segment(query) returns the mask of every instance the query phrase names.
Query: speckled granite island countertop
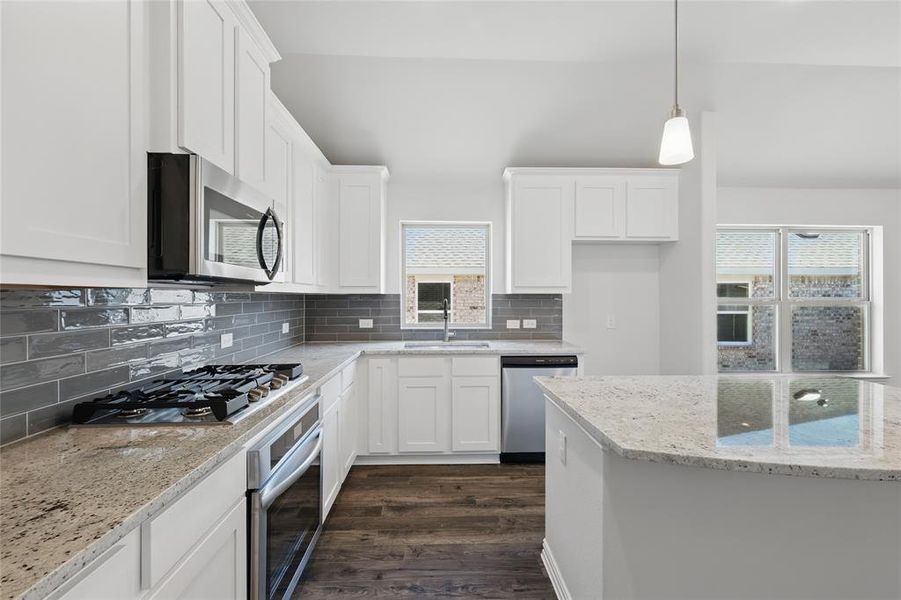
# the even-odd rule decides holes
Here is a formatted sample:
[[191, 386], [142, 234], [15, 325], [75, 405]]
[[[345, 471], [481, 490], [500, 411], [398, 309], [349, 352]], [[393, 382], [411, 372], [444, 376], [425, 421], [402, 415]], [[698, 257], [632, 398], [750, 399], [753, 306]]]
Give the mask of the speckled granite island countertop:
[[901, 481], [901, 389], [847, 378], [784, 376], [765, 378], [758, 376], [639, 376], [633, 377], [537, 378], [546, 395], [605, 449], [626, 458], [727, 470], [816, 477], [886, 481]]
[[446, 347], [405, 347], [403, 342], [365, 343], [311, 343], [285, 350], [261, 359], [270, 362], [302, 362], [309, 380], [232, 426], [180, 427], [62, 428], [0, 449], [0, 590], [3, 598], [42, 598], [137, 526], [175, 501], [198, 480], [216, 468], [272, 422], [295, 406], [310, 388], [316, 387], [363, 353], [407, 355], [455, 353], [509, 355], [540, 354], [579, 354], [581, 349], [563, 342], [501, 341], [484, 348], [452, 344]]

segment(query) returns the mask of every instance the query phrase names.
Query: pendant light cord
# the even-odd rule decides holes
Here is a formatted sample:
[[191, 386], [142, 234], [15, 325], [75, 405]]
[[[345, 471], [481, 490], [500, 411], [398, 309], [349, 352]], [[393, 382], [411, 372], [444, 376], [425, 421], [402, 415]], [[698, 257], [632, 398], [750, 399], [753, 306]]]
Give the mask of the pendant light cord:
[[679, 34], [678, 25], [678, 0], [674, 0], [674, 98], [676, 108], [679, 104], [678, 99], [678, 94], [679, 90], [678, 85], [678, 71], [679, 67], [678, 56], [678, 46], [679, 48], [678, 39]]

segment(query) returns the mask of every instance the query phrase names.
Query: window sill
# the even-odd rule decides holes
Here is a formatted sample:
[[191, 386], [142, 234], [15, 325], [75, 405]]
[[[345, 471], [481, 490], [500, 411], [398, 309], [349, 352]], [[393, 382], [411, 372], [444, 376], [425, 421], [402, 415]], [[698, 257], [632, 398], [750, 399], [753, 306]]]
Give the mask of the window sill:
[[886, 380], [891, 378], [891, 375], [869, 372], [818, 371], [800, 371], [790, 372], [762, 371], [728, 371], [716, 373], [721, 376], [735, 376], [750, 377], [769, 378], [783, 376], [812, 377], [841, 377], [865, 380]]
[[[403, 331], [444, 331], [444, 325], [432, 326], [401, 325], [400, 328]], [[489, 331], [493, 328], [489, 325], [469, 326], [456, 326], [450, 325], [448, 328], [450, 332], [459, 331]]]

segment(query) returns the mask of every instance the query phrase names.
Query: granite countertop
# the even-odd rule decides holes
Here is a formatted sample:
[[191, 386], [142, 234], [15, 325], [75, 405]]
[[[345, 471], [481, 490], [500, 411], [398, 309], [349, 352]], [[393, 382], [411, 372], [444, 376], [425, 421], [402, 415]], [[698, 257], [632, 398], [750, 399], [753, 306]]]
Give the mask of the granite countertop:
[[606, 450], [626, 458], [726, 470], [817, 477], [901, 482], [901, 389], [863, 381], [837, 377], [778, 376], [769, 378], [733, 376], [637, 376], [633, 377], [543, 377], [537, 379], [550, 401], [560, 407]]
[[444, 348], [405, 348], [403, 342], [365, 343], [313, 343], [290, 348], [265, 357], [267, 362], [302, 362], [310, 379], [233, 425], [216, 426], [63, 428], [1, 448], [2, 482], [0, 489], [0, 588], [3, 598], [42, 598], [141, 523], [178, 499], [191, 485], [232, 456], [274, 420], [294, 407], [306, 394], [363, 353], [409, 355], [457, 353], [506, 355], [580, 353], [580, 349], [564, 342], [522, 341], [492, 341], [487, 349], [452, 345]]

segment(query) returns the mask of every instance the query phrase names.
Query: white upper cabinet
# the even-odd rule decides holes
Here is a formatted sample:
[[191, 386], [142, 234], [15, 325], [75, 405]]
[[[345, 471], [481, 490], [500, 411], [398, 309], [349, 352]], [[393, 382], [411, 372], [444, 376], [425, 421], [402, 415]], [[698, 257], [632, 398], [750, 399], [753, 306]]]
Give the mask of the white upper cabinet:
[[273, 199], [276, 210], [283, 219], [286, 215], [292, 188], [291, 174], [293, 165], [292, 152], [292, 140], [295, 135], [294, 128], [298, 127], [292, 117], [274, 95], [269, 93], [270, 116], [265, 131], [265, 186], [264, 191]]
[[224, 0], [179, 0], [178, 5], [178, 145], [186, 150], [200, 155], [229, 173], [234, 174], [235, 112], [235, 17]]
[[150, 63], [150, 109], [149, 150], [155, 152], [189, 152], [197, 154], [259, 189], [266, 190], [266, 145], [268, 101], [270, 78], [269, 64], [281, 58], [246, 3], [238, 0], [156, 0], [148, 3]]
[[626, 226], [625, 237], [629, 239], [643, 239], [667, 241], [674, 241], [678, 239], [678, 176], [659, 176], [630, 177], [628, 181], [628, 193], [626, 207]]
[[519, 177], [515, 175], [507, 178], [507, 268], [506, 293], [565, 293], [571, 290], [571, 253], [573, 197], [573, 182], [569, 178], [553, 176]]
[[386, 184], [389, 171], [384, 167], [365, 167], [333, 167], [332, 171], [337, 180], [337, 240], [338, 244], [337, 291], [364, 293], [383, 293], [385, 288], [385, 250]]
[[627, 184], [625, 177], [609, 176], [589, 176], [576, 179], [574, 222], [574, 239], [618, 239], [624, 236], [626, 217], [625, 213]]
[[571, 291], [572, 242], [631, 242], [657, 243], [678, 241], [678, 169], [562, 168], [510, 168], [505, 171], [507, 224], [506, 289], [507, 293], [566, 293]]
[[0, 223], [0, 271], [3, 284], [114, 286], [142, 286], [146, 284], [146, 174], [144, 52], [145, 7], [141, 1], [93, 2], [4, 2], [0, 5], [3, 49], [2, 90], [2, 169]]
[[268, 165], [267, 140], [267, 113], [271, 95], [269, 62], [257, 45], [243, 28], [237, 27], [235, 38], [235, 110], [236, 120], [235, 151], [236, 155], [235, 172], [237, 177], [261, 190], [265, 189]]
[[321, 163], [325, 159], [308, 138], [295, 138], [292, 143], [292, 170], [290, 236], [292, 242], [293, 262], [293, 281], [297, 284], [313, 286], [317, 283], [317, 270], [319, 254], [318, 247], [318, 237], [321, 231], [316, 225], [317, 212], [315, 200], [317, 191], [320, 187]]

